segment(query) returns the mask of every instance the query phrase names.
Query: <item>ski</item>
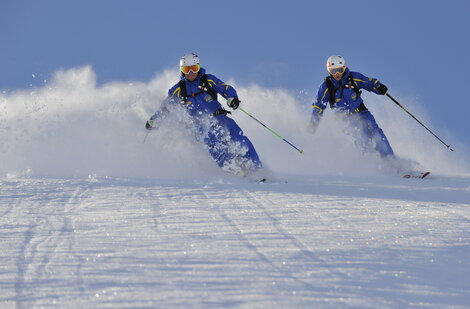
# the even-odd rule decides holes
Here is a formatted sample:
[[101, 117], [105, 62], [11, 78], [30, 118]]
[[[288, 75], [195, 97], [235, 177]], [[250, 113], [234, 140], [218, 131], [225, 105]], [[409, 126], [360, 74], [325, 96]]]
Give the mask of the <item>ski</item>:
[[286, 184], [289, 182], [286, 180], [281, 180], [271, 179], [263, 178], [255, 181], [259, 184]]
[[423, 179], [429, 175], [431, 173], [429, 172], [420, 172], [418, 173], [409, 173], [402, 176], [402, 178], [408, 179], [410, 178], [414, 178]]

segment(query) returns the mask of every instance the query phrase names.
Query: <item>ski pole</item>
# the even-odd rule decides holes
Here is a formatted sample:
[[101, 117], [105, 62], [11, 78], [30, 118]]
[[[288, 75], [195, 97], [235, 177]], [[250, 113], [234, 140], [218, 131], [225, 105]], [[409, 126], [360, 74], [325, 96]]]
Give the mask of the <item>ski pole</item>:
[[301, 154], [303, 153], [303, 150], [302, 150], [298, 148], [294, 145], [285, 139], [273, 130], [254, 117], [252, 115], [241, 108], [239, 107], [238, 109], [256, 121], [272, 133], [276, 136], [284, 141], [295, 149]]
[[150, 133], [150, 131], [149, 131], [147, 132], [146, 132], [143, 142], [144, 143], [145, 143]]
[[453, 151], [449, 144], [447, 144], [442, 140], [428, 128], [412, 114], [406, 109], [396, 100], [389, 94], [387, 93], [386, 95], [395, 103], [406, 112], [422, 126], [428, 131], [443, 144], [451, 151]]

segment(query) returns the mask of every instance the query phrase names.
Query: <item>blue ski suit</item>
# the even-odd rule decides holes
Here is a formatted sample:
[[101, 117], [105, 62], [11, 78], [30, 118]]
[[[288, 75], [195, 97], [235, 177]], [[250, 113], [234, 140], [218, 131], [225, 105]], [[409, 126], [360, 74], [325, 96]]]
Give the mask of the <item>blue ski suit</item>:
[[381, 157], [393, 156], [394, 154], [389, 142], [382, 130], [377, 124], [373, 116], [364, 105], [358, 89], [363, 89], [378, 94], [377, 87], [382, 84], [376, 79], [367, 77], [357, 72], [351, 72], [347, 68], [341, 80], [337, 81], [331, 76], [326, 77], [332, 82], [334, 89], [334, 101], [332, 105], [330, 102], [330, 93], [326, 80], [320, 86], [318, 90], [317, 96], [312, 105], [311, 125], [314, 130], [317, 126], [325, 109], [329, 103], [331, 109], [339, 115], [346, 121], [347, 127], [345, 131], [347, 134], [353, 136], [356, 144], [364, 151], [369, 151], [373, 149], [379, 153]]
[[237, 174], [246, 174], [255, 171], [263, 166], [253, 145], [233, 119], [227, 117], [227, 113], [216, 99], [212, 97], [210, 93], [201, 88], [201, 77], [205, 74], [210, 88], [227, 99], [231, 97], [237, 98], [236, 90], [231, 86], [226, 84], [215, 76], [210, 74], [206, 74], [205, 68], [201, 68], [196, 79], [192, 81], [187, 80], [182, 74], [181, 78], [186, 88], [186, 98], [182, 98], [183, 94], [179, 82], [169, 90], [167, 99], [164, 102], [162, 109], [154, 114], [150, 119], [156, 121], [167, 113], [171, 108], [171, 106], [184, 106], [190, 118], [196, 132], [195, 136], [198, 141], [203, 141], [212, 157], [220, 167]]

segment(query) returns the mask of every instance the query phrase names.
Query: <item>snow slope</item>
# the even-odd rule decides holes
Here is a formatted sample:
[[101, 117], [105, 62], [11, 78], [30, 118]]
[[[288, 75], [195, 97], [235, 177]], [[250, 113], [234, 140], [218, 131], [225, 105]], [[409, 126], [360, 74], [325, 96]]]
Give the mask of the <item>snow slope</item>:
[[14, 179], [1, 181], [1, 238], [0, 307], [5, 308], [340, 308], [468, 308], [470, 301], [470, 203], [470, 181], [466, 179], [428, 180], [389, 180], [375, 181], [356, 179], [331, 180], [317, 179], [289, 179], [289, 183], [254, 184], [236, 180], [219, 179], [213, 182], [155, 180], [149, 181], [109, 178], [82, 180], [45, 179]]
[[[42, 87], [1, 93], [0, 98], [0, 240], [0, 308], [409, 308], [469, 308], [470, 302], [470, 174], [467, 149], [442, 128], [437, 128], [457, 151], [452, 154], [382, 97], [365, 96], [369, 105], [399, 155], [419, 162], [433, 172], [429, 180], [404, 179], [385, 173], [379, 159], [358, 153], [352, 142], [340, 132], [332, 118], [327, 114], [315, 136], [307, 134], [304, 124], [308, 121], [309, 105], [305, 97], [282, 90], [236, 85], [245, 108], [306, 152], [301, 155], [244, 115], [234, 112], [233, 116], [252, 140], [271, 174], [269, 183], [261, 184], [223, 174], [185, 131], [170, 122], [160, 130], [150, 134], [145, 142], [143, 125], [175, 80], [176, 72], [163, 72], [148, 82], [119, 82], [97, 86], [93, 70], [89, 66], [59, 72]], [[406, 107], [433, 127], [419, 103], [412, 101]]]

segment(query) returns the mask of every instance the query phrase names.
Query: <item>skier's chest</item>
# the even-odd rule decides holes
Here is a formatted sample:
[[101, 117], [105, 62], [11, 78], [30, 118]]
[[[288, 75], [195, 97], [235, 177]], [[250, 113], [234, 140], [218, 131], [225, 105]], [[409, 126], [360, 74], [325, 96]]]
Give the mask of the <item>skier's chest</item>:
[[354, 90], [352, 86], [347, 85], [343, 85], [341, 86], [335, 90], [335, 96], [334, 94], [335, 100], [335, 105], [337, 104], [342, 105], [350, 103], [353, 103], [361, 99], [360, 98], [358, 94], [355, 90]]
[[186, 83], [185, 88], [186, 86], [186, 99], [184, 103], [190, 108], [192, 109], [202, 107], [214, 101], [213, 97], [210, 94], [203, 86], [196, 83]]

